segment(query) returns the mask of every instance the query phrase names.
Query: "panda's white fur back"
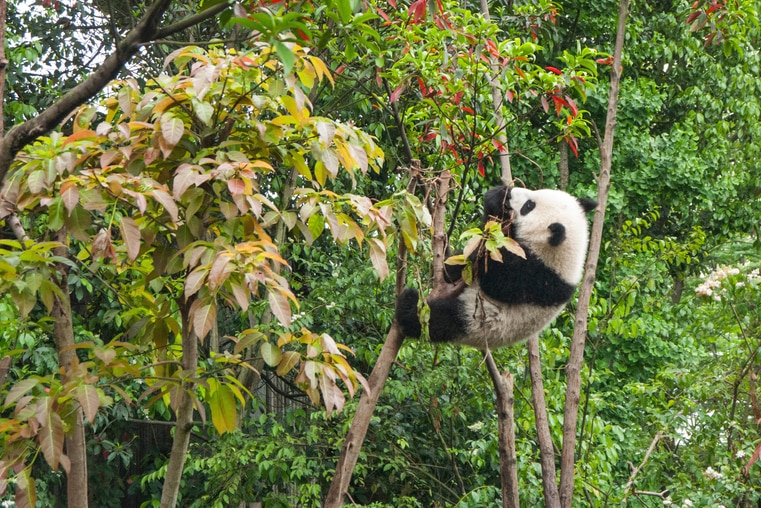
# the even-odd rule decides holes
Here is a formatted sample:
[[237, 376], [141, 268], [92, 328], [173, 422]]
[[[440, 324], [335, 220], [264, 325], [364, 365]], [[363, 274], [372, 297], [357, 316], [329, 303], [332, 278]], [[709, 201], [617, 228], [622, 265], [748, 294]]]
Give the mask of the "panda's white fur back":
[[536, 305], [528, 303], [522, 304], [505, 304], [486, 297], [480, 290], [476, 282], [465, 290], [458, 298], [463, 314], [467, 317], [465, 334], [459, 337], [455, 343], [471, 346], [480, 349], [495, 348], [513, 345], [527, 339], [547, 327], [563, 309], [565, 305], [558, 305], [549, 307]]

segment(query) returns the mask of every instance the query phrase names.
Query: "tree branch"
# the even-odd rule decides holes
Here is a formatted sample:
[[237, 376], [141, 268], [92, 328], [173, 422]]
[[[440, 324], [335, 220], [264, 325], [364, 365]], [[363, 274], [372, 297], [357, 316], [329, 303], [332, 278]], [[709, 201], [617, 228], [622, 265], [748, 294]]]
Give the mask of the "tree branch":
[[78, 107], [93, 97], [105, 87], [111, 80], [115, 79], [119, 72], [141, 46], [157, 38], [171, 34], [188, 27], [191, 20], [196, 23], [215, 15], [228, 6], [225, 2], [184, 19], [163, 29], [159, 29], [158, 25], [163, 15], [171, 4], [171, 0], [156, 0], [146, 11], [136, 26], [118, 44], [114, 52], [109, 55], [93, 74], [73, 88], [47, 109], [35, 117], [11, 129], [0, 143], [0, 185], [2, 184], [16, 154], [25, 146], [55, 127]]
[[[341, 508], [343, 504], [343, 498], [347, 493], [355, 465], [370, 423], [371, 418], [393, 363], [402, 345], [404, 338], [399, 327], [395, 322], [390, 328], [379, 356], [368, 380], [369, 391], [363, 391], [350, 427], [343, 445], [332, 481], [324, 503], [324, 508]], [[406, 250], [399, 233], [399, 253], [397, 259], [396, 289], [398, 295], [405, 284], [406, 278]], [[419, 161], [412, 161], [407, 189], [408, 192], [414, 192], [420, 169]]]

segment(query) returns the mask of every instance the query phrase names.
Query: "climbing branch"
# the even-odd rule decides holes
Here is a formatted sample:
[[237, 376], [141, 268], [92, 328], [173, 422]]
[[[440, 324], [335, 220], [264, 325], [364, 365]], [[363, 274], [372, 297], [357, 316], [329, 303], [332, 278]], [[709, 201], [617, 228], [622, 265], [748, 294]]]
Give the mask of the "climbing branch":
[[589, 304], [594, 285], [597, 264], [599, 257], [606, 206], [610, 183], [611, 162], [622, 64], [622, 54], [629, 0], [621, 0], [619, 7], [617, 33], [611, 71], [610, 88], [604, 138], [600, 147], [601, 165], [598, 181], [598, 206], [595, 213], [592, 229], [588, 256], [579, 296], [573, 336], [568, 363], [566, 367], [567, 383], [563, 430], [563, 441], [561, 457], [560, 504], [561, 508], [571, 508], [572, 504], [574, 485], [576, 434], [581, 387], [581, 373], [587, 328]]

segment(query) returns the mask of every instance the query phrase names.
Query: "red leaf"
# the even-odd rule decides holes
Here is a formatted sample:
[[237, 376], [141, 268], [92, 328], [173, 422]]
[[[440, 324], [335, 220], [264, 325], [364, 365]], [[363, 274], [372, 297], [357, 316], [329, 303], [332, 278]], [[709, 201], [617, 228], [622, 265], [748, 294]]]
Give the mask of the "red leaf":
[[390, 98], [390, 103], [395, 103], [399, 98], [405, 87], [404, 84], [401, 84], [391, 93]]
[[572, 136], [569, 135], [564, 138], [574, 153], [577, 158], [578, 156], [578, 143], [576, 139]]
[[555, 74], [560, 75], [562, 74], [562, 70], [561, 72], [558, 68], [550, 66], [546, 66], [546, 70], [547, 70]]
[[578, 116], [578, 111], [579, 113], [578, 107], [570, 96], [565, 96], [565, 99], [568, 106], [571, 110], [572, 114], [574, 117]]
[[483, 177], [485, 177], [485, 167], [483, 161], [483, 159], [479, 159], [478, 162], [478, 170], [479, 174]]
[[609, 56], [609, 57], [602, 59], [603, 58], [597, 59], [596, 58], [596, 63], [602, 65], [610, 65], [613, 61], [613, 56]]
[[46, 461], [54, 471], [58, 469], [60, 458], [63, 452], [64, 433], [63, 422], [59, 414], [49, 409], [46, 413], [46, 418], [41, 423], [42, 425], [37, 436], [39, 446], [42, 451]]
[[388, 23], [392, 23], [391, 22], [387, 14], [381, 9], [376, 7], [376, 10], [381, 17]]
[[543, 109], [545, 113], [548, 113], [549, 109], [549, 104], [545, 96], [541, 96], [541, 104]]
[[411, 24], [416, 24], [421, 22], [425, 16], [427, 4], [427, 0], [417, 0], [410, 5], [408, 11], [412, 18]]
[[388, 2], [391, 6], [395, 8], [397, 7], [396, 0], [388, 0]]
[[467, 113], [471, 114], [475, 114], [475, 113], [473, 109], [467, 106], [461, 106], [461, 109]]
[[210, 331], [213, 326], [216, 322], [217, 311], [216, 306], [212, 303], [207, 303], [201, 299], [196, 299], [191, 306], [189, 314], [193, 317], [193, 329], [199, 340], [203, 341]]
[[509, 103], [512, 103], [514, 99], [514, 94], [512, 91], [508, 90], [505, 95], [505, 96]]
[[747, 477], [749, 475], [750, 469], [754, 463], [758, 460], [761, 455], [761, 442], [756, 448], [754, 452], [748, 462], [743, 469], [743, 475]]
[[421, 94], [425, 97], [427, 94], [427, 90], [425, 84], [422, 79], [423, 78], [418, 77], [417, 79], [421, 92]]
[[568, 105], [566, 101], [561, 97], [554, 95], [552, 97], [556, 112], [556, 115], [560, 115], [560, 113], [563, 107]]

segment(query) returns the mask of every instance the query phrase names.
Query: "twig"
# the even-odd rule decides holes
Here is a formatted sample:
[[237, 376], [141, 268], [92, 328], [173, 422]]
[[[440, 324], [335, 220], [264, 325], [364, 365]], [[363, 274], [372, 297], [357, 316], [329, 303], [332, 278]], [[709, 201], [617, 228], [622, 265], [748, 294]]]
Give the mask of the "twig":
[[[623, 490], [627, 493], [624, 498], [624, 501], [628, 495], [629, 491], [633, 484], [637, 476], [640, 471], [644, 466], [655, 447], [662, 436], [664, 431], [660, 430], [655, 436], [646, 452], [640, 465], [633, 469], [629, 479]], [[636, 492], [639, 494], [647, 494], [644, 492]]]

